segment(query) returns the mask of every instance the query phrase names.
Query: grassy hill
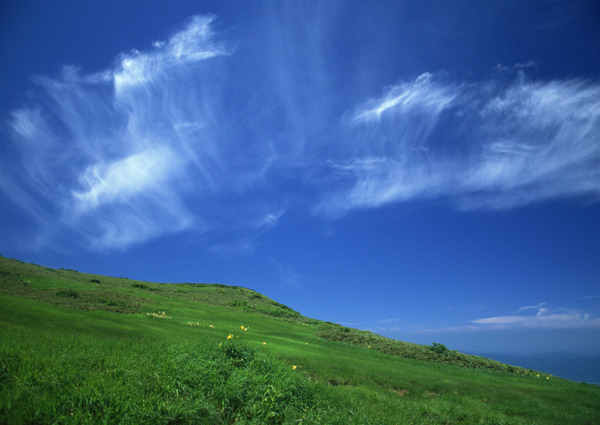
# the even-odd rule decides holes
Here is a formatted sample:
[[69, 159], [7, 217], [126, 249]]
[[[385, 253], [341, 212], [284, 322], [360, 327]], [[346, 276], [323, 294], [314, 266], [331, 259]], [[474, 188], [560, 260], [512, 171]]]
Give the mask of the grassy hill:
[[0, 257], [0, 423], [14, 424], [77, 423], [176, 424], [556, 424], [600, 424], [600, 388], [449, 350], [441, 344], [426, 346], [395, 341], [371, 333], [311, 319], [250, 289], [218, 284], [163, 284], [79, 273], [73, 270], [57, 270]]

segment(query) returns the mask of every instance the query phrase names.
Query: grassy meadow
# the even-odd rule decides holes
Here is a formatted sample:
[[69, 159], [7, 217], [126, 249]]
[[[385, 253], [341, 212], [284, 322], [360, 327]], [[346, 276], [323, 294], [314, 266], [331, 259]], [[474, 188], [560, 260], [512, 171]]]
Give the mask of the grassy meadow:
[[215, 284], [162, 284], [52, 269], [0, 257], [0, 424], [10, 424], [408, 424], [600, 424], [600, 388], [452, 351], [440, 344], [425, 346], [392, 340], [371, 333], [311, 319], [248, 288]]

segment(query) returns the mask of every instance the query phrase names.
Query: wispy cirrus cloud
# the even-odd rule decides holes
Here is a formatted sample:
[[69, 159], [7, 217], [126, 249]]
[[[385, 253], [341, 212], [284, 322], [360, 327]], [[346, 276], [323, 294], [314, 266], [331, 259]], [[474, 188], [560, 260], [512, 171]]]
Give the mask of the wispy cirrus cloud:
[[150, 85], [159, 84], [159, 79], [172, 78], [171, 73], [179, 73], [184, 70], [186, 65], [197, 63], [216, 56], [228, 54], [222, 45], [214, 41], [214, 35], [211, 25], [214, 20], [213, 16], [196, 16], [191, 18], [185, 29], [176, 33], [168, 41], [158, 41], [153, 43], [154, 49], [147, 52], [142, 52], [135, 50], [120, 57], [115, 71], [112, 75], [116, 97], [126, 100], [129, 91], [138, 87], [146, 88]]
[[330, 164], [340, 177], [338, 188], [328, 195], [316, 209], [321, 213], [340, 214], [356, 208], [371, 208], [394, 202], [402, 202], [414, 199], [443, 199], [462, 209], [504, 209], [564, 196], [591, 195], [596, 198], [600, 195], [600, 170], [597, 166], [600, 156], [600, 85], [592, 81], [571, 79], [532, 83], [521, 76], [510, 82], [495, 80], [469, 84], [444, 83], [428, 72], [411, 83], [403, 82], [389, 89], [379, 98], [370, 100], [356, 108], [346, 121], [351, 140], [351, 156]]
[[[541, 330], [582, 329], [596, 330], [600, 329], [600, 318], [591, 312], [575, 308], [554, 307], [543, 303], [535, 305], [522, 307], [511, 313], [504, 315], [484, 317], [470, 320], [466, 323], [441, 328], [421, 329], [411, 330], [412, 333], [455, 332], [482, 332], [500, 330]], [[394, 330], [407, 330], [397, 326]]]
[[[491, 316], [486, 316], [468, 320], [458, 320], [454, 323], [447, 326], [431, 327], [432, 325], [412, 324], [410, 318], [385, 318], [373, 321], [370, 330], [384, 334], [421, 335], [439, 334], [441, 335], [483, 333], [498, 331], [518, 332], [523, 331], [548, 331], [552, 332], [565, 330], [597, 332], [600, 328], [600, 317], [596, 308], [588, 309], [553, 306], [543, 302], [533, 305], [529, 305], [518, 308], [506, 314]], [[485, 309], [481, 306], [467, 306], [464, 310], [465, 312]]]
[[320, 26], [329, 21], [319, 18], [275, 24], [275, 16], [251, 43], [223, 39], [215, 29], [214, 16], [195, 16], [166, 40], [155, 42], [150, 48], [119, 54], [110, 68], [86, 74], [68, 65], [57, 78], [36, 77], [37, 93], [30, 105], [13, 112], [10, 118], [11, 142], [2, 161], [0, 186], [41, 228], [40, 245], [65, 234], [82, 245], [100, 249], [123, 248], [164, 235], [187, 230], [202, 231], [217, 229], [231, 231], [233, 242], [211, 244], [219, 252], [252, 252], [257, 245], [253, 239], [271, 228], [293, 207], [321, 216], [339, 216], [354, 210], [425, 199], [444, 201], [460, 209], [507, 209], [549, 199], [586, 195], [598, 199], [600, 187], [600, 83], [576, 78], [531, 82], [522, 73], [509, 78], [510, 68], [497, 67], [495, 76], [483, 81], [453, 81], [449, 76], [428, 72], [382, 89], [379, 96], [366, 99], [336, 80], [338, 67], [328, 61], [331, 52], [321, 42], [333, 33]]
[[391, 114], [398, 115], [405, 114], [421, 110], [427, 115], [434, 116], [449, 105], [456, 96], [454, 89], [439, 83], [432, 79], [433, 75], [430, 73], [425, 73], [417, 77], [414, 82], [404, 82], [390, 88], [387, 91], [381, 98], [373, 99], [360, 106], [351, 114], [349, 118], [352, 123], [368, 122], [378, 122], [382, 119], [384, 114]]
[[244, 223], [242, 232], [232, 239], [226, 242], [220, 242], [212, 246], [211, 250], [219, 255], [226, 256], [241, 254], [242, 255], [249, 255], [255, 252], [260, 243], [258, 241], [260, 235], [276, 227], [280, 219], [286, 212], [285, 208], [278, 211], [274, 210], [270, 212], [265, 213], [265, 215], [256, 217], [253, 221]]
[[600, 318], [594, 316], [590, 313], [570, 308], [550, 308], [543, 303], [536, 306], [528, 306], [521, 308], [514, 314], [481, 318], [469, 321], [483, 329], [531, 328], [556, 329], [585, 328], [600, 328]]
[[[13, 138], [10, 160], [4, 161], [1, 186], [8, 195], [36, 220], [44, 236], [39, 241], [53, 240], [58, 233], [71, 232], [84, 244], [98, 249], [122, 248], [166, 234], [189, 229], [202, 230], [214, 225], [218, 212], [212, 216], [205, 204], [218, 205], [225, 193], [252, 185], [257, 177], [254, 169], [262, 164], [263, 158], [250, 146], [236, 145], [242, 141], [226, 134], [223, 110], [221, 66], [214, 61], [231, 53], [213, 31], [214, 16], [195, 16], [167, 40], [154, 43], [151, 49], [120, 54], [112, 68], [86, 75], [74, 67], [66, 65], [57, 78], [35, 77], [39, 95], [32, 106], [14, 111], [10, 122]], [[280, 209], [272, 213], [259, 208], [244, 219], [246, 223], [257, 223], [258, 227], [268, 226], [277, 221]], [[240, 164], [231, 172], [232, 163], [245, 156], [253, 158], [253, 164]], [[203, 212], [198, 212], [198, 202], [204, 200]]]

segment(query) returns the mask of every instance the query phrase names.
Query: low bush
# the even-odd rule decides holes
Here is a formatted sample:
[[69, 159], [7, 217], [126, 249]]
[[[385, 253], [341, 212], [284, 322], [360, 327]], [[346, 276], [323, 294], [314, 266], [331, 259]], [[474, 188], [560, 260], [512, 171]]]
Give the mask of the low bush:
[[445, 345], [438, 343], [434, 342], [431, 347], [431, 351], [436, 352], [434, 353], [442, 354], [448, 351], [448, 349]]
[[230, 306], [236, 308], [247, 308], [248, 306], [248, 302], [246, 301], [240, 300], [236, 300], [229, 303]]
[[56, 292], [56, 295], [60, 297], [69, 298], [76, 298], [80, 295], [79, 294], [76, 290], [71, 289], [67, 289], [65, 290], [60, 290]]

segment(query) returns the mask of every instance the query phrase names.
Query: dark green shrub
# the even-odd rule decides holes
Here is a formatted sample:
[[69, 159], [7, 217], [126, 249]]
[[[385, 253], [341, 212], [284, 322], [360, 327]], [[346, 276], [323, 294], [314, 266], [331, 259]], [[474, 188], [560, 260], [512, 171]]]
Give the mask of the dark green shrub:
[[61, 297], [68, 298], [76, 298], [79, 296], [78, 292], [72, 289], [69, 289], [65, 290], [60, 290], [56, 292], [56, 295]]
[[439, 343], [433, 342], [430, 350], [436, 353], [441, 354], [442, 354], [449, 350], [448, 349], [445, 345]]
[[116, 307], [120, 306], [120, 303], [114, 300], [109, 298], [104, 297], [99, 299], [96, 301], [102, 304], [105, 304], [112, 307]]
[[236, 308], [243, 308], [248, 307], [248, 305], [247, 301], [237, 300], [230, 302], [229, 305]]

